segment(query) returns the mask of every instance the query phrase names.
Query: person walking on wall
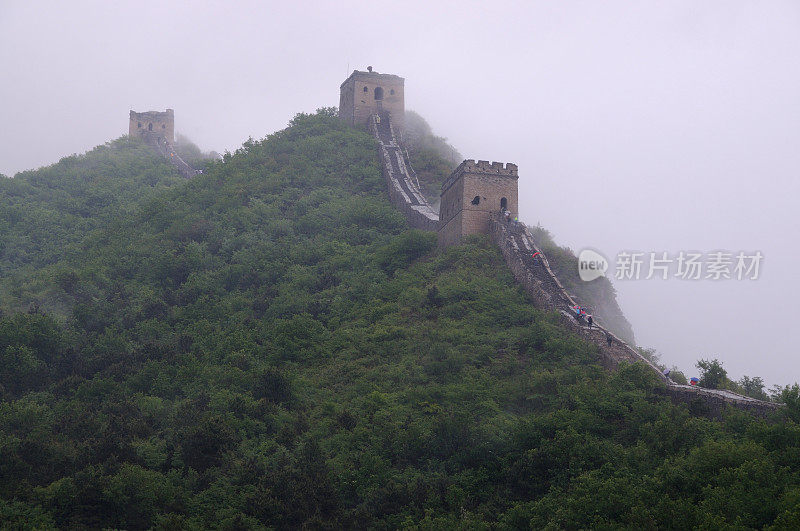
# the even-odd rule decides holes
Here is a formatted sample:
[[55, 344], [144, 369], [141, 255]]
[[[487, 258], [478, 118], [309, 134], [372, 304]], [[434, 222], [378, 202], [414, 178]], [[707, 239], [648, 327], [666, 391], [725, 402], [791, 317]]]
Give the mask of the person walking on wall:
[[587, 319], [588, 325], [590, 329], [593, 327], [593, 318], [591, 314], [590, 313], [587, 317]]

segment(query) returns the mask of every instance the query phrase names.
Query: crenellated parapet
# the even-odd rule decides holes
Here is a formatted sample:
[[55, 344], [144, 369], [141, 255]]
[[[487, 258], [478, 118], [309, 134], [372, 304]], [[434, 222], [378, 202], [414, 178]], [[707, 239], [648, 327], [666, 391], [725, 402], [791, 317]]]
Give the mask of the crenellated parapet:
[[466, 159], [459, 165], [445, 181], [442, 186], [442, 192], [446, 191], [455, 182], [466, 173], [481, 175], [494, 175], [518, 178], [518, 166], [512, 163], [492, 162], [482, 160]]
[[477, 162], [473, 159], [466, 159], [459, 165], [455, 171], [470, 171], [484, 173], [503, 174], [505, 175], [518, 176], [518, 166], [512, 163], [494, 162], [490, 162], [486, 160], [478, 160]]

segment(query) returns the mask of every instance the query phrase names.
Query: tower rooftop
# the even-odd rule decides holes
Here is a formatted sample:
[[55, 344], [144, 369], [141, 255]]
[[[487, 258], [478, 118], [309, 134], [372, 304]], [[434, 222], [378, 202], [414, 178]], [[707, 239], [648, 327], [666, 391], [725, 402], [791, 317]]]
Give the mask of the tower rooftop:
[[346, 80], [341, 83], [340, 88], [345, 86], [351, 79], [365, 79], [387, 81], [396, 83], [398, 82], [403, 83], [405, 78], [392, 74], [379, 73], [374, 71], [364, 71], [354, 70]]

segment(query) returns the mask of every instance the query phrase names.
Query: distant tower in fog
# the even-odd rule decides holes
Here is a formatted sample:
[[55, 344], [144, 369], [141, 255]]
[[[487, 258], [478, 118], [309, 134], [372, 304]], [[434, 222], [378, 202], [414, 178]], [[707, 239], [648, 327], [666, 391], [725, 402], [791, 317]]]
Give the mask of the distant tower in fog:
[[166, 109], [166, 112], [151, 111], [138, 113], [132, 110], [130, 111], [129, 120], [129, 136], [147, 134], [151, 134], [165, 138], [170, 143], [174, 143], [174, 113], [173, 109]]

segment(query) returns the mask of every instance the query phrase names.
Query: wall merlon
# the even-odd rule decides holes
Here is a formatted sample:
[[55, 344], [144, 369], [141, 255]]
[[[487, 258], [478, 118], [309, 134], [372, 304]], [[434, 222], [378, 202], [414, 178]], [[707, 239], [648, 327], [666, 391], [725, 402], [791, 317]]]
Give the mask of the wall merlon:
[[452, 184], [465, 174], [488, 175], [497, 175], [518, 178], [518, 166], [513, 163], [491, 162], [484, 160], [475, 161], [474, 159], [467, 159], [462, 162], [442, 184], [442, 193], [448, 189]]
[[518, 169], [516, 164], [499, 162], [490, 162], [486, 160], [480, 160], [476, 161], [469, 159], [462, 162], [456, 170], [457, 171], [479, 173], [494, 173], [501, 174], [516, 175]]

